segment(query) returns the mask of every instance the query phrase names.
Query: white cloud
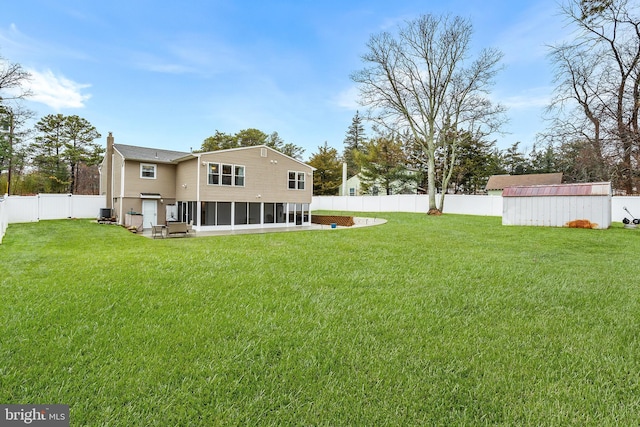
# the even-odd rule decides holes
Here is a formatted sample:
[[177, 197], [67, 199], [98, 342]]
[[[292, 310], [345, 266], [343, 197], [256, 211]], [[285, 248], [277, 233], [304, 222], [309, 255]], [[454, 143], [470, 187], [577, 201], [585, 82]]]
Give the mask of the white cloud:
[[357, 110], [363, 108], [358, 102], [359, 96], [359, 92], [357, 86], [352, 86], [337, 94], [333, 101], [334, 104], [342, 108], [350, 110]]
[[550, 102], [550, 97], [542, 95], [521, 95], [517, 96], [513, 96], [504, 98], [500, 102], [509, 109], [537, 109], [544, 108], [548, 106]]
[[83, 108], [85, 102], [92, 96], [89, 94], [84, 94], [80, 91], [91, 86], [88, 84], [81, 84], [68, 79], [61, 75], [57, 76], [50, 70], [46, 70], [43, 72], [29, 70], [31, 77], [28, 87], [32, 94], [29, 99], [49, 106], [56, 110], [64, 108]]
[[180, 74], [193, 73], [194, 69], [188, 66], [183, 65], [179, 64], [165, 63], [159, 62], [151, 62], [139, 63], [138, 66], [143, 69], [146, 70], [159, 73], [172, 74]]

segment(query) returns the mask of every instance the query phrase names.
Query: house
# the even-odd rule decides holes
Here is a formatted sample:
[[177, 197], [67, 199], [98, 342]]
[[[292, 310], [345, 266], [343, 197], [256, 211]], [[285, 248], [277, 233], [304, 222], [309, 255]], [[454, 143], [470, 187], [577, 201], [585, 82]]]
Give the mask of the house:
[[[339, 187], [339, 196], [353, 196], [374, 195], [374, 196], [387, 194], [384, 184], [381, 182], [377, 181], [370, 187], [369, 192], [365, 193], [363, 192], [361, 180], [361, 175], [359, 174], [354, 175], [346, 180], [346, 189], [347, 193], [344, 192], [344, 184]], [[399, 181], [395, 181], [390, 184], [390, 194], [416, 194], [418, 190], [418, 186], [415, 180], [403, 183]], [[415, 176], [419, 173], [415, 170], [409, 168], [408, 173]]]
[[489, 195], [502, 195], [503, 190], [508, 187], [517, 186], [546, 185], [556, 185], [562, 183], [562, 173], [542, 173], [544, 174], [507, 175], [492, 175], [487, 182], [485, 189]]
[[105, 156], [100, 168], [101, 194], [105, 195], [105, 202], [119, 224], [128, 225], [129, 221], [141, 222], [144, 228], [172, 221], [188, 222], [198, 231], [310, 225], [310, 207], [313, 189], [313, 167], [266, 146], [255, 146], [200, 153], [183, 152], [119, 144], [115, 144], [113, 135], [109, 132]]
[[[344, 195], [353, 196], [362, 196], [361, 190], [360, 175], [356, 174], [346, 180], [346, 187], [344, 184], [339, 187], [339, 196], [346, 196]], [[346, 195], [344, 189], [344, 188], [348, 189]]]

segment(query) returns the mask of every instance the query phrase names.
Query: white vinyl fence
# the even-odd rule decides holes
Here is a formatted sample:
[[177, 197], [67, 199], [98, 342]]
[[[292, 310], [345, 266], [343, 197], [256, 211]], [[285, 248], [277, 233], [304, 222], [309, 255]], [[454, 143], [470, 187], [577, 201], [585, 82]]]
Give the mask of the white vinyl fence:
[[35, 196], [5, 196], [0, 199], [0, 242], [1, 244], [8, 224], [15, 223], [35, 222], [42, 220], [77, 218], [98, 218], [101, 208], [105, 207], [105, 196], [61, 194], [40, 194]]
[[105, 200], [104, 196], [61, 194], [40, 194], [35, 196], [10, 196], [5, 199], [6, 206], [8, 211], [8, 224], [14, 223], [35, 222], [41, 220], [76, 218], [98, 218], [101, 208], [105, 207]]
[[[428, 209], [428, 195], [384, 195], [380, 196], [314, 196], [311, 205], [311, 210], [332, 210], [362, 212], [421, 212], [426, 213]], [[487, 216], [502, 216], [502, 196], [474, 195], [458, 195], [452, 194], [445, 197], [444, 206], [444, 211], [448, 213]]]
[[[426, 213], [428, 209], [428, 195], [385, 195], [381, 196], [314, 196], [311, 205], [311, 211], [323, 210], [359, 212], [411, 212]], [[503, 216], [503, 203], [502, 196], [474, 195], [461, 195], [449, 194], [445, 196], [444, 207], [444, 213], [486, 216]], [[631, 215], [625, 211], [624, 206], [636, 218], [640, 218], [640, 196], [613, 196], [611, 206], [611, 221], [620, 222], [626, 217], [630, 219]]]
[[6, 195], [0, 199], [0, 244], [1, 244], [8, 225], [8, 212], [6, 200]]

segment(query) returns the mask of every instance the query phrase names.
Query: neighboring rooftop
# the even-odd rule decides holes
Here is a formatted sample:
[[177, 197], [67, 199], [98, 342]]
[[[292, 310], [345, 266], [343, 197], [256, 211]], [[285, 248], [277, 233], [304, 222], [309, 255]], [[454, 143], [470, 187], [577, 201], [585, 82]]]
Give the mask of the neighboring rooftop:
[[184, 152], [135, 146], [120, 144], [114, 144], [114, 148], [128, 160], [132, 160], [149, 161], [167, 163], [176, 163], [176, 160], [187, 156], [192, 153]]
[[508, 187], [517, 186], [546, 185], [552, 185], [561, 184], [563, 173], [558, 173], [533, 174], [519, 175], [492, 175], [489, 179], [485, 188], [488, 191], [502, 190]]

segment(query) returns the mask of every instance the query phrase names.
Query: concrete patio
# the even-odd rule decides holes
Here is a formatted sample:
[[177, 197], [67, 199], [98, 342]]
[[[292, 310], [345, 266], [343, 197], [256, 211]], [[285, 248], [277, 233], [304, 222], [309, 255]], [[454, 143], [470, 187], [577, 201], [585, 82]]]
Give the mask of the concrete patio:
[[[313, 224], [306, 226], [276, 227], [233, 230], [209, 231], [199, 231], [186, 236], [177, 236], [163, 237], [168, 239], [181, 238], [204, 237], [247, 234], [261, 234], [287, 232], [307, 231], [330, 230], [335, 231], [341, 229], [348, 229], [380, 225], [388, 222], [383, 218], [360, 217], [354, 217], [354, 225], [350, 227], [337, 226], [333, 228], [329, 225]], [[153, 238], [151, 228], [145, 228], [142, 233], [136, 233], [144, 237]], [[155, 239], [160, 240], [160, 238]]]

